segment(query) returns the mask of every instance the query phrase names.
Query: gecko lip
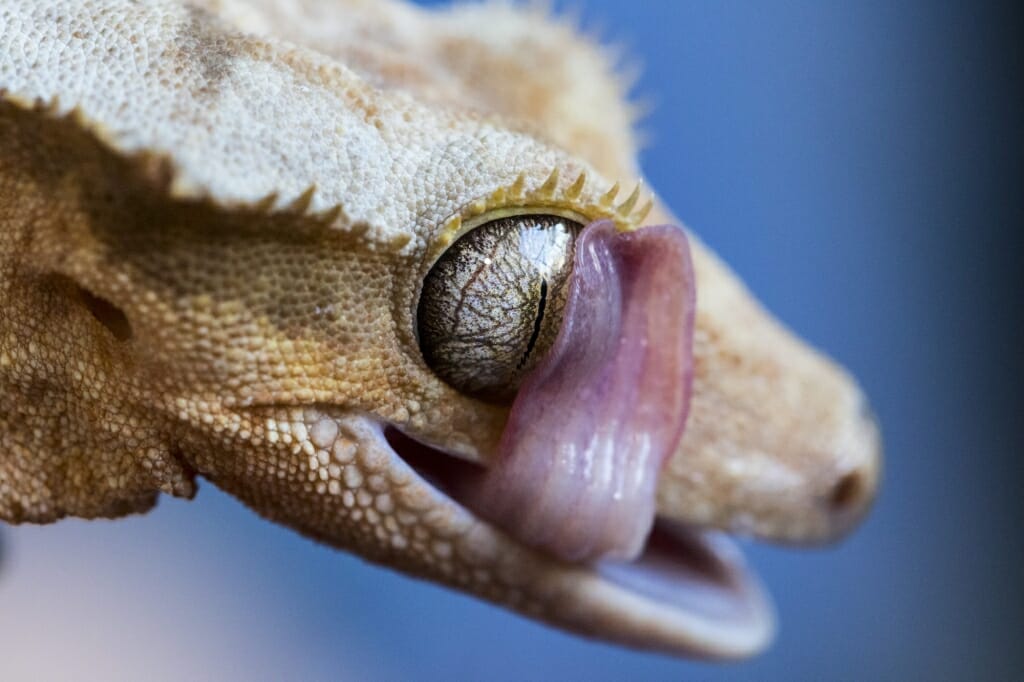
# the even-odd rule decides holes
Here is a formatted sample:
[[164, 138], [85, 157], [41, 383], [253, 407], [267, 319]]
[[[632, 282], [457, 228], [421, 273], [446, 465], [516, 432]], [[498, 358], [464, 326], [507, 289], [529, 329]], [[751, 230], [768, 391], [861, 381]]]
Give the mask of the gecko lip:
[[[556, 612], [551, 619], [582, 634], [614, 639], [629, 645], [701, 657], [730, 659], [750, 656], [766, 648], [774, 633], [774, 610], [757, 577], [750, 571], [736, 543], [723, 533], [658, 517], [634, 560], [603, 560], [575, 564], [525, 545], [472, 512], [464, 500], [479, 486], [485, 468], [444, 450], [424, 444], [393, 426], [386, 426], [382, 434], [393, 453], [416, 474], [420, 482], [430, 488], [439, 504], [453, 505], [458, 514], [467, 515], [488, 535], [508, 543], [498, 561], [507, 560], [510, 547], [528, 562], [540, 564], [550, 580], [571, 585], [571, 601], [560, 608], [576, 616], [583, 614], [581, 622], [563, 621]], [[608, 618], [615, 618], [614, 626], [601, 625]]]

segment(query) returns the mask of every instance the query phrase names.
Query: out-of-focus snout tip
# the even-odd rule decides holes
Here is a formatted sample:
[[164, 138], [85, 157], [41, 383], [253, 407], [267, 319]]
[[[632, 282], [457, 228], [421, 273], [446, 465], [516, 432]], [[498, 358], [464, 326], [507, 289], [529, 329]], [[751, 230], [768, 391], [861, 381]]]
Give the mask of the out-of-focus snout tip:
[[862, 398], [860, 407], [854, 415], [839, 444], [841, 454], [834, 478], [824, 497], [824, 503], [831, 518], [832, 531], [828, 540], [839, 540], [857, 526], [869, 511], [877, 495], [880, 480], [882, 457], [882, 446], [878, 419], [866, 399]]

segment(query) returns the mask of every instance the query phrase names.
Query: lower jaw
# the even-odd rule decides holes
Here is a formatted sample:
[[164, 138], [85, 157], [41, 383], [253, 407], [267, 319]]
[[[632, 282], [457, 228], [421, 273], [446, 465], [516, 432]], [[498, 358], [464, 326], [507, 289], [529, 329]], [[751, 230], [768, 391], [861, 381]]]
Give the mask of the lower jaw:
[[[740, 550], [730, 538], [716, 531], [697, 528], [659, 517], [639, 556], [631, 561], [600, 561], [589, 563], [569, 564], [550, 555], [546, 561], [572, 569], [573, 576], [583, 570], [589, 598], [607, 600], [609, 610], [639, 624], [638, 636], [626, 642], [642, 648], [654, 648], [710, 658], [741, 658], [758, 652], [770, 642], [774, 629], [774, 612], [756, 577], [748, 570]], [[471, 506], [465, 503], [469, 490], [481, 480], [482, 467], [412, 439], [390, 425], [382, 433], [391, 449], [423, 482], [476, 518]], [[642, 634], [647, 621], [660, 638], [675, 627], [685, 634], [679, 647], [644, 641]], [[503, 532], [490, 526], [496, 534]]]

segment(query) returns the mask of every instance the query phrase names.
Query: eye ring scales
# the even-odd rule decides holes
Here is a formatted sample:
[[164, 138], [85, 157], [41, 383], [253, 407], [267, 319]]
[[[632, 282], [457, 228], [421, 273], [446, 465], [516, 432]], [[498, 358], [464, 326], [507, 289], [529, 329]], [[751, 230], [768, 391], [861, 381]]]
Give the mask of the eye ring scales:
[[575, 249], [575, 241], [583, 225], [555, 215], [515, 215], [488, 222], [466, 233], [446, 250], [424, 279], [417, 312], [417, 326], [420, 348], [426, 362], [440, 378], [459, 391], [492, 403], [510, 403], [521, 381], [551, 347], [561, 324]]

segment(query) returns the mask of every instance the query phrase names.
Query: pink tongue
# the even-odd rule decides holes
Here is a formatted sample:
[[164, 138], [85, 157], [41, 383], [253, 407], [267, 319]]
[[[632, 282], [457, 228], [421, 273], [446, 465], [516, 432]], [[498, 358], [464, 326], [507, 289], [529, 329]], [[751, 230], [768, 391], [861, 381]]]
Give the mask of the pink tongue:
[[516, 398], [495, 459], [474, 494], [476, 511], [526, 543], [570, 561], [589, 561], [603, 558], [632, 559], [640, 552], [653, 523], [657, 479], [661, 466], [679, 444], [687, 416], [692, 378], [692, 347], [695, 288], [686, 235], [675, 226], [647, 227], [631, 233], [618, 233], [610, 221], [591, 223], [579, 236], [563, 324], [549, 354], [525, 380]]

